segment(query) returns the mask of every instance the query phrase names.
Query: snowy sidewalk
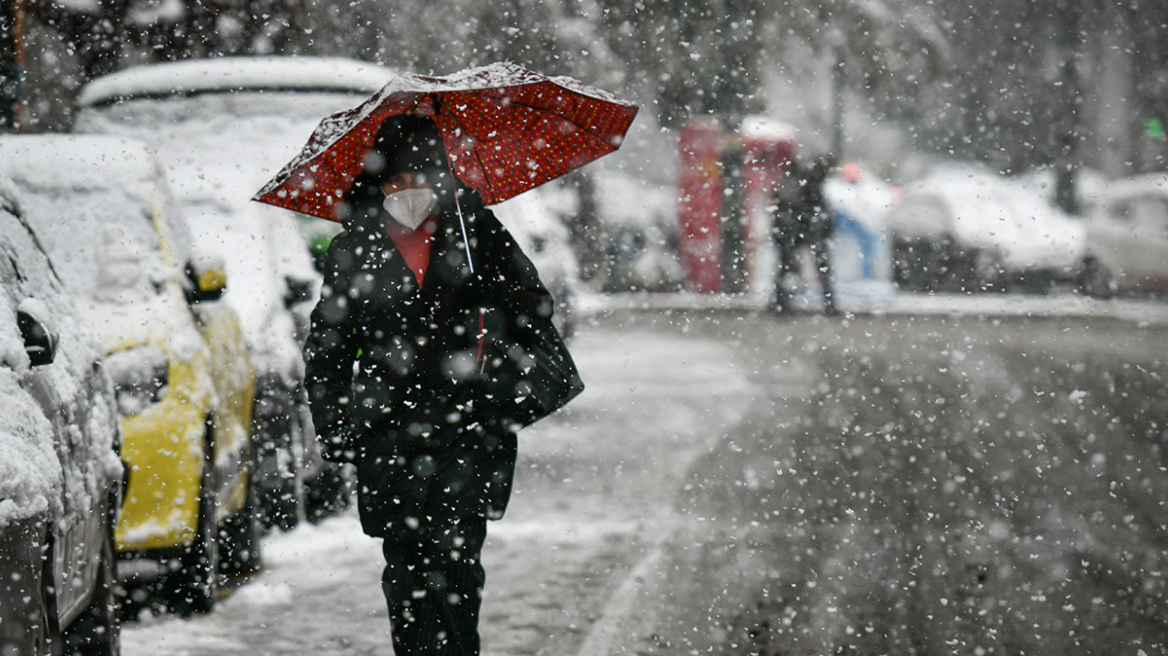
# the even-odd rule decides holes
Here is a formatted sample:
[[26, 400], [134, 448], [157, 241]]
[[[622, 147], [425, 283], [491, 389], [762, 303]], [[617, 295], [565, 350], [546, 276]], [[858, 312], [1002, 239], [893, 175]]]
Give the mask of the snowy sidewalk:
[[[506, 519], [491, 524], [484, 559], [488, 577], [481, 626], [486, 656], [554, 655], [619, 653], [618, 639], [631, 630], [628, 619], [652, 616], [653, 608], [635, 608], [640, 591], [661, 578], [662, 545], [679, 529], [674, 503], [688, 466], [718, 440], [752, 396], [745, 374], [732, 366], [729, 346], [660, 329], [640, 320], [625, 325], [610, 317], [584, 327], [572, 347], [588, 389], [568, 410], [522, 432], [514, 496]], [[362, 535], [353, 511], [314, 526], [304, 525], [287, 534], [273, 534], [264, 542], [266, 569], [222, 601], [211, 615], [186, 619], [160, 615], [124, 625], [124, 655], [225, 656], [392, 654], [379, 582], [381, 559], [378, 541]]]

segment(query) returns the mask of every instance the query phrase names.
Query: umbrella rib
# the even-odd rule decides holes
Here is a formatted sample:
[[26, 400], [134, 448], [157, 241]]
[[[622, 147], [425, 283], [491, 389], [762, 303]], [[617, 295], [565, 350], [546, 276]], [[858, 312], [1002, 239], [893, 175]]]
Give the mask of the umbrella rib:
[[[490, 192], [489, 196], [493, 198], [495, 195], [495, 189], [490, 177], [488, 174], [486, 165], [477, 149], [474, 148], [466, 149], [474, 158], [477, 162], [483, 184], [487, 186]], [[459, 125], [460, 130], [466, 130], [463, 126]]]

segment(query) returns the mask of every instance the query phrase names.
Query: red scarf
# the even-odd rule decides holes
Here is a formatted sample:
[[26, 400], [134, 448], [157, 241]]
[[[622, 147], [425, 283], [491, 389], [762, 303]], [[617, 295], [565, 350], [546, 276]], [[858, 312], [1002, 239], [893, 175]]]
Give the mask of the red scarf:
[[431, 237], [436, 229], [436, 220], [431, 217], [415, 230], [411, 230], [392, 220], [388, 222], [386, 231], [403, 257], [408, 267], [414, 274], [419, 286], [423, 285], [424, 275], [429, 263]]

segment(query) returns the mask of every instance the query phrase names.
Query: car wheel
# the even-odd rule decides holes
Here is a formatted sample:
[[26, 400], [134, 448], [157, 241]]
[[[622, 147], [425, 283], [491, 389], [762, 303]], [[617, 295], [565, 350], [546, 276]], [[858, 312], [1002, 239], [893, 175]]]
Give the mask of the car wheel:
[[63, 633], [65, 653], [70, 655], [91, 656], [118, 656], [120, 652], [119, 602], [117, 596], [116, 558], [113, 533], [114, 527], [112, 520], [106, 522], [108, 528], [103, 540], [98, 578], [91, 601], [81, 614]]
[[295, 411], [293, 405], [283, 398], [283, 387], [277, 385], [267, 389], [257, 407], [260, 411], [257, 416], [253, 430], [257, 452], [256, 478], [258, 485], [258, 505], [264, 529], [278, 527], [285, 531], [294, 528], [298, 522], [302, 503], [301, 474], [294, 447], [296, 423], [292, 415]]
[[1112, 275], [1106, 266], [1094, 258], [1088, 258], [1082, 264], [1078, 275], [1077, 286], [1079, 292], [1084, 295], [1099, 299], [1108, 299], [1114, 297], [1116, 290], [1116, 284]]
[[246, 502], [237, 514], [227, 519], [221, 531], [219, 570], [223, 575], [236, 576], [251, 574], [257, 572], [262, 568], [261, 543], [264, 531], [258, 500], [257, 481], [249, 471]]
[[179, 556], [173, 563], [166, 582], [166, 595], [171, 610], [181, 615], [209, 613], [213, 608], [218, 595], [218, 544], [214, 510], [215, 506], [215, 475], [210, 434], [208, 430], [199, 504], [197, 530], [193, 541], [181, 549]]

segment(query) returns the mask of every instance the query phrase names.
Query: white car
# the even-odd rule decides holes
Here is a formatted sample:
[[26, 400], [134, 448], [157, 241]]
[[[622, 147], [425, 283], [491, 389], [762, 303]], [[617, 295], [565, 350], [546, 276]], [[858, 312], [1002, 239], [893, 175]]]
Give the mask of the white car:
[[1168, 173], [1161, 172], [1137, 176], [1105, 183], [1097, 195], [1089, 198], [1086, 212], [1088, 264], [1083, 273], [1082, 288], [1086, 293], [1097, 296], [1108, 296], [1117, 290], [1168, 291]]
[[256, 424], [260, 447], [260, 476], [268, 522], [287, 528], [295, 523], [304, 494], [309, 517], [314, 518], [345, 502], [339, 468], [320, 459], [303, 388], [302, 345], [321, 280], [304, 239], [302, 221], [287, 211], [250, 201], [252, 195], [286, 163], [295, 156], [323, 117], [358, 104], [391, 79], [392, 71], [374, 64], [345, 59], [280, 57], [237, 57], [184, 61], [136, 67], [96, 79], [82, 88], [74, 131], [134, 135], [152, 144], [168, 173], [200, 246], [223, 257], [232, 283], [225, 296], [241, 317], [257, 372]]
[[575, 331], [575, 309], [578, 280], [578, 266], [575, 254], [571, 247], [567, 229], [549, 206], [545, 198], [543, 189], [536, 188], [498, 204], [491, 208], [535, 266], [543, 283], [552, 295], [555, 302], [553, 320], [558, 330], [565, 339], [572, 337]]
[[[603, 243], [607, 266], [600, 269], [605, 274], [600, 282], [603, 289], [610, 292], [633, 291], [663, 292], [680, 290], [684, 285], [685, 275], [677, 255], [676, 190], [671, 187], [650, 183], [621, 172], [600, 169], [591, 174], [597, 224], [595, 228], [600, 234], [587, 236]], [[574, 203], [558, 202], [565, 216], [581, 211], [578, 197]]]
[[74, 653], [114, 656], [120, 652], [117, 612], [114, 530], [121, 501], [123, 468], [118, 456], [121, 440], [116, 417], [112, 382], [101, 368], [101, 350], [94, 335], [82, 321], [42, 247], [23, 218], [14, 185], [0, 177], [0, 654], [27, 655]]
[[905, 187], [903, 201], [888, 214], [887, 221], [893, 244], [894, 277], [905, 289], [965, 291], [1001, 290], [1016, 286], [1043, 291], [1053, 282], [1076, 280], [1086, 259], [1086, 230], [1082, 222], [1062, 213], [1046, 201], [1040, 189], [975, 168], [947, 168]]

